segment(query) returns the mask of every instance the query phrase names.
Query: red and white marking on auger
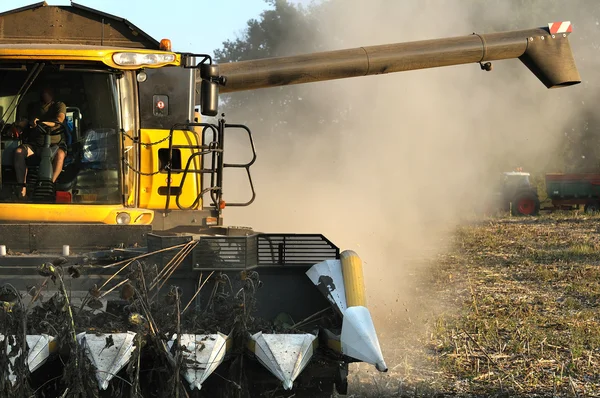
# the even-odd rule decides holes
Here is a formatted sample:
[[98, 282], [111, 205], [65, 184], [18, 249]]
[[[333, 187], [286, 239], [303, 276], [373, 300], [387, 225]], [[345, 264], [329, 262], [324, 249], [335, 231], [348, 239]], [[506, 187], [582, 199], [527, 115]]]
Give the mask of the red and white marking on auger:
[[567, 21], [563, 22], [559, 22], [549, 23], [548, 25], [550, 34], [568, 33], [572, 32], [572, 26], [570, 21]]

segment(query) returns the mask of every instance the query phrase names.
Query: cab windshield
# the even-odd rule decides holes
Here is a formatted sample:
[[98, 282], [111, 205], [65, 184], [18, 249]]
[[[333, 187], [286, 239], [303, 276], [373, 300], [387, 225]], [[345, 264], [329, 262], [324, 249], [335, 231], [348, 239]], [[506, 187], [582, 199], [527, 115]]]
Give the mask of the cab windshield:
[[[117, 74], [108, 70], [85, 67], [58, 65], [43, 66], [36, 75], [34, 68], [40, 68], [39, 64], [22, 66], [0, 64], [0, 111], [1, 119], [0, 150], [2, 166], [0, 200], [4, 202], [21, 202], [107, 204], [120, 204], [122, 200], [120, 153], [120, 122]], [[64, 111], [64, 121], [52, 131], [58, 133], [46, 140], [38, 128], [36, 120], [42, 115], [57, 126], [56, 113]], [[23, 179], [19, 155], [25, 158], [25, 182], [18, 181]], [[50, 175], [55, 179], [51, 185], [39, 183]], [[64, 150], [59, 168], [56, 157], [58, 150]], [[46, 131], [51, 130], [44, 125]]]

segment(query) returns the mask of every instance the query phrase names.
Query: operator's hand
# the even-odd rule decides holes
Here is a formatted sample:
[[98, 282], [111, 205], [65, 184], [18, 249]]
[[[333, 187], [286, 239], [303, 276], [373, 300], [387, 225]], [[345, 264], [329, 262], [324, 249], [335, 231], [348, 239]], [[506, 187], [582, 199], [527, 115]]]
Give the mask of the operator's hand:
[[37, 118], [35, 118], [32, 123], [32, 126], [35, 127], [37, 126], [37, 123], [39, 119]]

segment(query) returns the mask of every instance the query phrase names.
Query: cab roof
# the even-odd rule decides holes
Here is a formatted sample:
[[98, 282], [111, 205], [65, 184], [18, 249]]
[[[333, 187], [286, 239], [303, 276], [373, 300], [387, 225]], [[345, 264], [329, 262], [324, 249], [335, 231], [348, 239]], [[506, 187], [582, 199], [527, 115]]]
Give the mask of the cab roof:
[[0, 14], [0, 46], [8, 44], [50, 44], [100, 46], [156, 50], [160, 48], [159, 42], [127, 20], [123, 18], [109, 14], [72, 2], [70, 6], [49, 6], [45, 1], [8, 11]]
[[504, 172], [503, 174], [507, 176], [530, 176], [530, 173], [526, 172], [516, 172], [512, 171], [514, 172]]

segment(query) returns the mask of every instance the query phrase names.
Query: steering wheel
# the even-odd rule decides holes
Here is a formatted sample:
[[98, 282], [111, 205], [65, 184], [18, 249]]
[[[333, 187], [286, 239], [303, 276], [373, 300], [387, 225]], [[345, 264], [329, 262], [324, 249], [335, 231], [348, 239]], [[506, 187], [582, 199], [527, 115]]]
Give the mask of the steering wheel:
[[[38, 122], [35, 127], [37, 131], [41, 133], [43, 135], [48, 135], [53, 136], [60, 135], [64, 133], [66, 133], [66, 129], [64, 125], [65, 124], [59, 124], [55, 123], [55, 126], [49, 126], [46, 125], [42, 122], [38, 121]], [[50, 131], [49, 129], [57, 127], [56, 126], [57, 124], [58, 126], [55, 131]]]

